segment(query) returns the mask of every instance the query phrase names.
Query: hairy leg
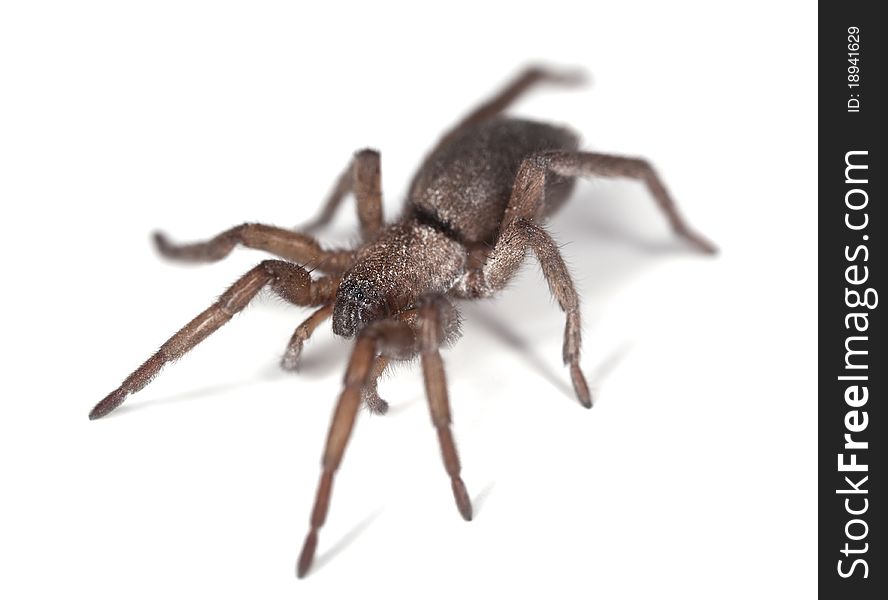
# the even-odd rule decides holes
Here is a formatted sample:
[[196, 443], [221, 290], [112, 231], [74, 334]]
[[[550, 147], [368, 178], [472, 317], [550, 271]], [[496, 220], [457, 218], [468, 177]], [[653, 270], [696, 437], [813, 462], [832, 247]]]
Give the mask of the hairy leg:
[[467, 115], [443, 137], [439, 144], [444, 144], [466, 128], [496, 116], [504, 111], [521, 96], [535, 86], [541, 83], [550, 83], [571, 86], [580, 84], [585, 80], [581, 71], [555, 71], [536, 66], [527, 68], [521, 72], [508, 83], [498, 92]]
[[437, 430], [444, 460], [458, 508], [465, 519], [471, 520], [471, 504], [460, 475], [460, 465], [450, 430], [450, 415], [443, 369], [438, 348], [443, 344], [453, 342], [458, 336], [459, 317], [455, 309], [442, 298], [427, 299], [419, 309], [406, 311], [393, 318], [372, 323], [359, 333], [346, 370], [343, 389], [333, 416], [322, 461], [322, 472], [310, 521], [310, 528], [298, 560], [297, 575], [303, 578], [311, 566], [317, 546], [319, 530], [325, 522], [329, 506], [334, 476], [339, 467], [357, 415], [358, 408], [369, 387], [388, 365], [390, 359], [406, 359], [420, 353], [433, 422]]
[[301, 356], [304, 344], [310, 337], [317, 327], [332, 315], [333, 307], [333, 303], [329, 303], [319, 308], [301, 323], [294, 332], [280, 361], [280, 365], [284, 370], [293, 371], [297, 370]]
[[413, 332], [406, 323], [394, 320], [385, 320], [370, 324], [359, 333], [346, 370], [343, 390], [339, 398], [328, 434], [322, 461], [322, 471], [310, 520], [310, 528], [305, 540], [298, 562], [297, 575], [303, 578], [310, 568], [313, 561], [318, 539], [318, 532], [325, 522], [329, 506], [334, 476], [340, 465], [355, 422], [363, 390], [369, 381], [377, 353], [381, 345], [393, 345], [411, 348], [415, 344]]
[[[304, 344], [310, 337], [318, 326], [331, 316], [333, 308], [333, 302], [321, 307], [304, 320], [296, 329], [288, 344], [280, 363], [284, 370], [294, 371], [298, 369], [299, 362]], [[378, 395], [377, 382], [389, 363], [389, 358], [380, 355], [376, 357], [370, 379], [362, 392], [362, 397], [367, 408], [375, 414], [386, 414], [389, 405]]]
[[[623, 177], [639, 180], [645, 184], [675, 233], [703, 252], [714, 253], [718, 250], [712, 242], [693, 230], [681, 214], [676, 204], [659, 176], [649, 162], [643, 159], [588, 152], [572, 152], [555, 151], [545, 153], [525, 161], [519, 172], [518, 182], [544, 181], [546, 171], [551, 171], [560, 175], [570, 177]], [[523, 201], [528, 202], [527, 210], [522, 209], [509, 216], [513, 218], [533, 218], [535, 214], [529, 214], [532, 205], [545, 201], [527, 194]]]
[[324, 272], [333, 273], [342, 273], [353, 263], [355, 253], [351, 250], [323, 250], [314, 238], [304, 234], [268, 225], [248, 223], [231, 228], [207, 241], [187, 244], [174, 244], [161, 232], [154, 233], [154, 241], [159, 252], [167, 258], [189, 262], [213, 262], [223, 259], [238, 245], [266, 251], [281, 258], [296, 262]]
[[561, 254], [550, 235], [532, 221], [545, 213], [545, 190], [546, 174], [550, 171], [569, 177], [601, 175], [633, 177], [644, 181], [675, 231], [704, 252], [715, 252], [715, 246], [702, 236], [694, 232], [681, 216], [676, 205], [652, 167], [645, 160], [583, 152], [549, 151], [525, 159], [519, 169], [497, 241], [483, 265], [469, 269], [457, 286], [457, 293], [462, 296], [475, 298], [488, 296], [503, 288], [515, 273], [529, 248], [534, 251], [542, 268], [551, 292], [566, 315], [563, 354], [564, 363], [569, 365], [573, 384], [580, 403], [591, 408], [591, 398], [586, 381], [579, 367], [581, 333], [578, 296]]
[[463, 518], [468, 521], [472, 520], [472, 506], [464, 483], [460, 475], [461, 467], [451, 429], [451, 417], [444, 369], [439, 350], [446, 329], [442, 320], [442, 312], [447, 306], [446, 301], [440, 298], [429, 299], [420, 307], [418, 315], [419, 333], [418, 339], [425, 386], [433, 425], [436, 429], [446, 472], [450, 478], [452, 491], [459, 511]]
[[501, 233], [493, 249], [482, 266], [469, 270], [455, 289], [459, 296], [471, 298], [489, 297], [503, 288], [514, 275], [525, 258], [529, 248], [534, 252], [542, 269], [550, 290], [566, 316], [563, 351], [563, 360], [570, 370], [573, 386], [581, 404], [591, 409], [592, 401], [588, 386], [579, 366], [581, 342], [581, 332], [578, 296], [566, 265], [555, 242], [546, 231], [523, 218], [516, 220], [511, 220]]
[[144, 388], [157, 374], [164, 365], [177, 359], [189, 351], [232, 318], [234, 314], [240, 311], [267, 285], [281, 297], [297, 305], [310, 306], [328, 302], [336, 288], [334, 279], [327, 276], [313, 281], [304, 268], [283, 261], [267, 260], [249, 271], [231, 286], [218, 300], [165, 342], [155, 354], [125, 379], [123, 383], [94, 407], [89, 415], [91, 420], [105, 416], [123, 403], [127, 396]]
[[352, 191], [356, 200], [358, 217], [363, 238], [367, 240], [374, 238], [383, 225], [383, 216], [381, 180], [381, 161], [379, 152], [371, 149], [365, 149], [357, 152], [339, 178], [325, 203], [321, 212], [316, 218], [300, 229], [305, 232], [310, 233], [328, 224], [333, 218], [342, 201]]
[[372, 413], [382, 415], [387, 413], [389, 406], [387, 402], [379, 396], [378, 389], [378, 381], [390, 363], [390, 359], [386, 356], [378, 355], [374, 362], [369, 380], [362, 390], [362, 398], [365, 405]]

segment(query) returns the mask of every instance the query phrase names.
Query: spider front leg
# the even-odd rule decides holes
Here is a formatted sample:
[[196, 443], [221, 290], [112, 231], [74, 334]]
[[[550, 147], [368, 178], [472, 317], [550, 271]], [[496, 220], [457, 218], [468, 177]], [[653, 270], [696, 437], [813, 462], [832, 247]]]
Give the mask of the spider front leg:
[[154, 239], [157, 249], [164, 257], [185, 262], [214, 262], [223, 259], [238, 245], [265, 251], [279, 257], [330, 273], [341, 273], [351, 265], [354, 259], [354, 252], [350, 250], [323, 250], [315, 239], [307, 235], [281, 228], [263, 224], [247, 223], [232, 228], [206, 241], [186, 244], [173, 244], [162, 232], [155, 232]]
[[301, 306], [310, 306], [329, 302], [334, 295], [338, 279], [331, 277], [323, 277], [313, 281], [309, 273], [303, 267], [282, 261], [266, 260], [249, 271], [231, 286], [218, 300], [165, 342], [156, 353], [125, 379], [123, 383], [94, 407], [89, 415], [90, 420], [101, 418], [120, 406], [129, 395], [142, 389], [153, 379], [164, 365], [181, 357], [227, 322], [253, 299], [264, 286], [270, 285], [273, 291], [286, 300]]
[[381, 228], [383, 223], [381, 176], [381, 161], [379, 152], [371, 149], [357, 151], [348, 166], [340, 176], [328, 197], [320, 214], [312, 221], [300, 228], [303, 231], [309, 233], [329, 224], [343, 200], [350, 192], [354, 193], [362, 236], [365, 241], [373, 239]]
[[471, 503], [460, 475], [460, 464], [450, 428], [450, 413], [442, 362], [438, 349], [441, 344], [457, 337], [458, 318], [452, 306], [443, 297], [426, 298], [417, 310], [411, 310], [389, 319], [372, 323], [360, 332], [351, 355], [344, 380], [344, 387], [335, 410], [322, 461], [322, 472], [310, 521], [310, 528], [298, 560], [297, 575], [303, 578], [311, 566], [317, 546], [319, 530], [325, 522], [329, 506], [334, 476], [340, 464], [356, 418], [362, 392], [378, 370], [386, 366], [378, 360], [387, 357], [405, 359], [420, 354], [428, 400], [433, 423], [436, 428], [446, 470], [451, 480], [451, 486], [460, 513], [467, 521], [472, 519]]
[[378, 389], [378, 382], [390, 362], [390, 358], [380, 355], [378, 355], [375, 360], [368, 383], [365, 385], [362, 391], [362, 398], [365, 406], [374, 414], [383, 415], [388, 412], [389, 406], [387, 402], [379, 396]]
[[[280, 362], [282, 369], [295, 372], [298, 368], [304, 344], [310, 337], [317, 327], [331, 316], [333, 309], [333, 302], [321, 307], [298, 326], [290, 340]], [[385, 414], [388, 409], [388, 403], [379, 396], [377, 386], [378, 380], [389, 363], [389, 358], [380, 355], [376, 358], [369, 382], [362, 391], [362, 396], [365, 404], [370, 411], [376, 414]]]
[[466, 521], [472, 521], [472, 506], [464, 483], [460, 475], [461, 465], [451, 431], [451, 416], [444, 369], [439, 349], [446, 335], [445, 312], [450, 306], [442, 297], [427, 298], [420, 308], [418, 314], [419, 336], [419, 347], [424, 380], [433, 425], [436, 429], [446, 472], [450, 478], [452, 490], [459, 512]]
[[332, 315], [334, 303], [329, 303], [319, 308], [301, 323], [294, 332], [280, 361], [281, 368], [288, 371], [294, 371], [298, 369], [299, 362], [301, 357], [304, 344], [310, 337], [318, 326], [325, 321]]
[[334, 476], [340, 465], [361, 403], [362, 391], [368, 383], [372, 373], [374, 361], [381, 346], [413, 347], [415, 336], [409, 326], [401, 321], [390, 319], [370, 324], [359, 333], [349, 360], [344, 379], [344, 386], [336, 406], [328, 434], [322, 461], [322, 471], [310, 520], [310, 528], [303, 545], [298, 562], [297, 573], [300, 578], [305, 576], [313, 562], [318, 540], [318, 533], [325, 521], [328, 512]]

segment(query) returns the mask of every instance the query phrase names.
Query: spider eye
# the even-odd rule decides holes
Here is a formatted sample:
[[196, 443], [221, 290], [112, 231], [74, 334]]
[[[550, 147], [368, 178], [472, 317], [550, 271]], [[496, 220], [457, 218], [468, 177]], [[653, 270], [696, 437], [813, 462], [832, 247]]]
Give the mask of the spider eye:
[[379, 299], [371, 282], [359, 280], [343, 280], [338, 290], [332, 318], [333, 331], [338, 335], [352, 337], [365, 325], [378, 317], [379, 309], [382, 304]]

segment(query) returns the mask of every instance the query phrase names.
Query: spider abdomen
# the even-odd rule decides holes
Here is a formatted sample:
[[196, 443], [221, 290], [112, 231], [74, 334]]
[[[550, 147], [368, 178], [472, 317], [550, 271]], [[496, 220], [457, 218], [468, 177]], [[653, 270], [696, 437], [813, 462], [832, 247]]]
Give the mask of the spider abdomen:
[[[469, 128], [437, 147], [421, 166], [412, 183], [408, 202], [414, 211], [444, 226], [465, 242], [490, 242], [495, 238], [510, 197], [516, 174], [523, 160], [537, 152], [549, 150], [575, 150], [578, 146], [578, 138], [572, 131], [552, 125], [519, 119], [491, 119]], [[573, 180], [550, 173], [546, 185], [546, 213], [562, 202], [569, 192]]]

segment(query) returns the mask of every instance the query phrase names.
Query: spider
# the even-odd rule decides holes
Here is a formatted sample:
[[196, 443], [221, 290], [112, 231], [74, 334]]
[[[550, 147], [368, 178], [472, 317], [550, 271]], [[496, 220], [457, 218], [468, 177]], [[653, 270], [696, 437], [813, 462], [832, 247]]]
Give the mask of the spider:
[[[310, 525], [298, 562], [297, 575], [303, 578], [312, 565], [319, 532], [327, 517], [333, 482], [362, 402], [374, 413], [385, 413], [388, 405], [378, 395], [376, 381], [391, 362], [419, 357], [429, 408], [457, 508], [464, 520], [472, 520], [472, 511], [451, 429], [451, 418], [443, 363], [439, 349], [458, 338], [459, 315], [453, 300], [488, 298], [504, 288], [531, 250], [536, 255], [550, 290], [567, 318], [562, 352], [579, 402], [588, 409], [593, 403], [579, 364], [581, 337], [578, 295], [558, 247], [541, 223], [565, 202], [577, 176], [629, 177], [643, 181], [676, 233], [702, 252], [715, 253], [715, 246], [688, 226], [658, 175], [646, 160], [578, 150], [578, 136], [564, 127], [501, 116], [507, 107], [531, 88], [541, 83], [572, 85], [582, 82], [581, 74], [529, 67], [445, 134], [413, 177], [401, 216], [389, 225], [383, 219], [379, 152], [370, 149], [358, 150], [336, 184], [318, 217], [300, 231], [253, 223], [239, 225], [203, 242], [179, 245], [157, 232], [153, 238], [160, 253], [171, 260], [210, 262], [223, 259], [238, 245], [263, 250], [279, 258], [264, 260], [240, 278], [214, 303], [166, 341], [161, 348], [90, 411], [89, 419], [102, 418], [148, 384], [164, 365], [181, 357], [240, 312], [265, 286], [294, 305], [318, 307], [294, 332], [280, 361], [283, 369], [295, 369], [305, 342], [319, 325], [331, 318], [334, 334], [355, 339], [327, 439]], [[349, 192], [355, 196], [362, 240], [360, 247], [324, 249], [309, 233], [329, 223]], [[311, 264], [323, 275], [314, 278], [304, 266]]]

